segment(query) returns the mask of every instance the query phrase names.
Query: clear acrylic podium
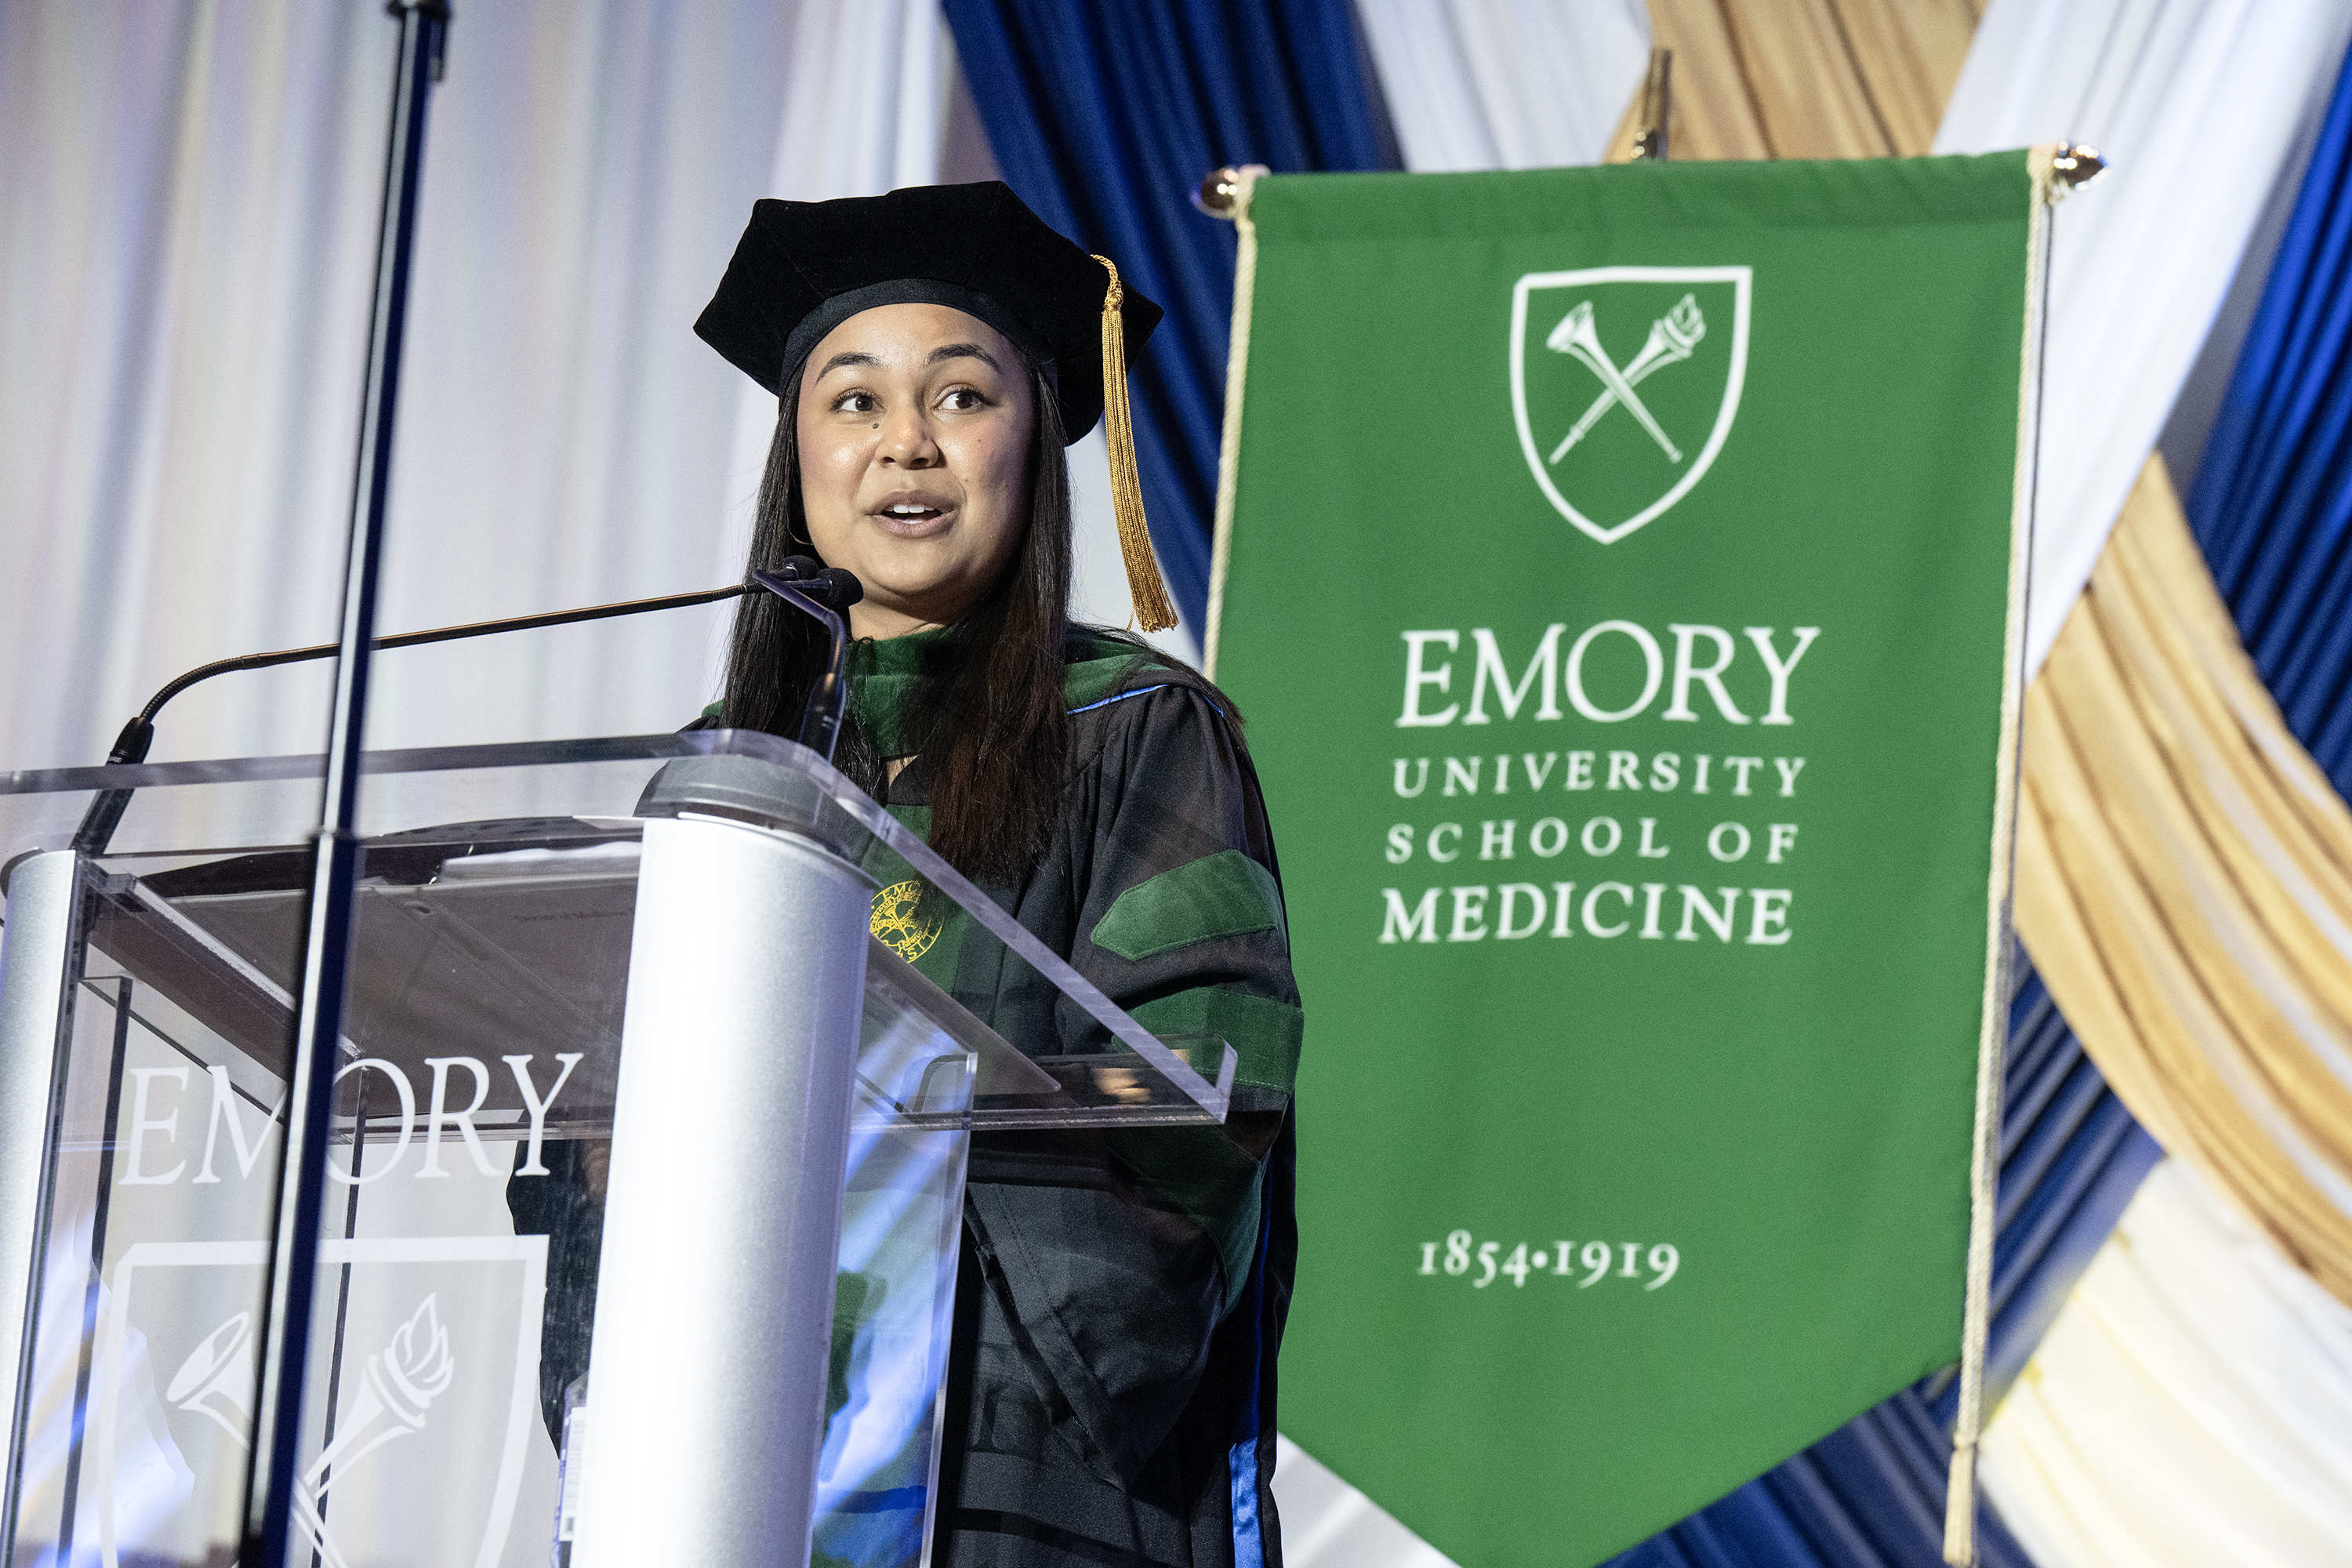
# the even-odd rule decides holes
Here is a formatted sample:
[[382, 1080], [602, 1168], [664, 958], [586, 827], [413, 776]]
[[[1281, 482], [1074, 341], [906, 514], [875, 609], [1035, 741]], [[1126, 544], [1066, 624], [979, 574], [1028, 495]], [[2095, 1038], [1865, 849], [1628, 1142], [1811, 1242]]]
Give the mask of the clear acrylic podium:
[[[339, 1078], [294, 1516], [306, 1559], [329, 1565], [914, 1564], [928, 1558], [967, 1146], [976, 1128], [1222, 1122], [1234, 1060], [1223, 1041], [1154, 1039], [811, 752], [762, 734], [712, 733], [371, 754], [363, 794], [368, 843]], [[225, 1564], [236, 1554], [267, 1290], [319, 757], [0, 774], [0, 1385], [13, 1400], [0, 1563]], [[1068, 998], [1055, 1041], [1003, 1040], [923, 973], [921, 942], [874, 936], [877, 892], [925, 931], [960, 907], [961, 952], [1034, 967]], [[97, 790], [135, 789], [106, 854], [67, 848]]]

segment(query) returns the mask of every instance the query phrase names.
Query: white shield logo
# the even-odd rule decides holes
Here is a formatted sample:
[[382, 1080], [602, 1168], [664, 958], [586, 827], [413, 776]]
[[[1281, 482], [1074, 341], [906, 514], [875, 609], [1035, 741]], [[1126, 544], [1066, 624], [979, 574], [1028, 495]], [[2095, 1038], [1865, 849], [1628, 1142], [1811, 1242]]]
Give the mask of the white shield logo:
[[[294, 1507], [302, 1559], [335, 1567], [422, 1559], [493, 1568], [509, 1555], [529, 1443], [538, 1423], [537, 1379], [547, 1242], [543, 1236], [325, 1239], [319, 1249], [322, 1266], [350, 1266], [355, 1282], [333, 1430], [298, 1477]], [[268, 1247], [261, 1241], [138, 1242], [118, 1260], [95, 1348], [89, 1482], [83, 1506], [99, 1564], [160, 1560], [143, 1538], [205, 1536], [205, 1514], [238, 1493], [250, 1431], [256, 1332], [250, 1308], [220, 1309], [260, 1295]], [[155, 1373], [130, 1364], [134, 1345], [141, 1355], [163, 1352]]]
[[1528, 274], [1514, 286], [1510, 353], [1513, 406], [1521, 449], [1538, 487], [1560, 515], [1603, 545], [1623, 537], [1672, 508], [1704, 478], [1722, 447], [1738, 413], [1748, 339], [1752, 271], [1747, 267], [1665, 268], [1628, 266]]

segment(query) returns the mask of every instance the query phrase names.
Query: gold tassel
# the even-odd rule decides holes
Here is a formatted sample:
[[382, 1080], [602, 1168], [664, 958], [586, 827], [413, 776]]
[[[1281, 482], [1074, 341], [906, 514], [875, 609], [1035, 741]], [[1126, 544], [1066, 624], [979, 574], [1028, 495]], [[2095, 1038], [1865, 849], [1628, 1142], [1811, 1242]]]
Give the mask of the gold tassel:
[[1134, 610], [1141, 630], [1152, 633], [1179, 624], [1152, 550], [1136, 464], [1128, 390], [1122, 310], [1123, 289], [1116, 266], [1107, 257], [1094, 256], [1110, 274], [1100, 321], [1104, 391], [1104, 417], [1115, 516]]

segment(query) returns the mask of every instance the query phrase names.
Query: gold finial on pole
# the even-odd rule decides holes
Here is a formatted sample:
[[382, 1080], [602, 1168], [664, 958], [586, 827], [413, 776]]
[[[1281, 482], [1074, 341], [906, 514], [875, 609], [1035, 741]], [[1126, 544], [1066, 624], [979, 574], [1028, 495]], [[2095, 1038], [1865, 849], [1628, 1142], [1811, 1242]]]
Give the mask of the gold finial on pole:
[[2062, 142], [2056, 145], [2051, 165], [2053, 176], [2071, 188], [2080, 188], [2105, 172], [2107, 166], [2106, 161], [2095, 149], [2084, 144]]
[[1673, 51], [1667, 47], [1653, 47], [1643, 89], [1640, 127], [1633, 140], [1633, 160], [1666, 162], [1669, 154], [1669, 121], [1671, 102], [1671, 72]]
[[2078, 142], [2037, 143], [2031, 151], [2029, 167], [2040, 204], [2053, 206], [2101, 175], [2108, 166], [2106, 160], [2095, 149]]
[[1245, 188], [1253, 178], [1270, 172], [1264, 164], [1223, 165], [1204, 174], [1192, 189], [1191, 198], [1196, 208], [1208, 216], [1229, 221], [1234, 219]]

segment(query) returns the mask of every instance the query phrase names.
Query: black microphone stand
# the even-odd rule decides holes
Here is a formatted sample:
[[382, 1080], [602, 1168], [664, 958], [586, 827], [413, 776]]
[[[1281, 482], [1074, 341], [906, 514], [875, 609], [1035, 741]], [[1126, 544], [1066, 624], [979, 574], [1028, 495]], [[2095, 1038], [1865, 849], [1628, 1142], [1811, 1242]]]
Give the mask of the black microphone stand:
[[394, 79], [362, 418], [356, 463], [335, 689], [326, 762], [324, 797], [308, 915], [268, 1279], [238, 1561], [242, 1568], [291, 1568], [293, 1513], [323, 1208], [331, 1107], [347, 982], [359, 855], [358, 799], [375, 603], [426, 121], [432, 82], [440, 77], [451, 13], [444, 0], [391, 0], [386, 8], [401, 27]]

